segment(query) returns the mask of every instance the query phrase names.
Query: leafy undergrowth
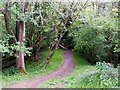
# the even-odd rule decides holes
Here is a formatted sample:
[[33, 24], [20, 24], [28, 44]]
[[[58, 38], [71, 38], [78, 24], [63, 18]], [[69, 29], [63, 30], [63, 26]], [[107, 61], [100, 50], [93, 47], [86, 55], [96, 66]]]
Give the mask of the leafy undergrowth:
[[90, 65], [87, 61], [82, 58], [80, 58], [80, 56], [76, 53], [74, 53], [74, 60], [76, 65], [75, 70], [71, 76], [61, 79], [53, 79], [45, 82], [39, 85], [40, 88], [108, 88], [117, 87], [117, 82], [118, 80], [116, 75], [118, 75], [117, 70], [118, 69], [113, 68], [112, 65], [105, 63], [99, 63], [95, 66]]
[[93, 71], [88, 71], [85, 75], [84, 73], [84, 77], [81, 78], [80, 76], [76, 77], [76, 82], [72, 85], [69, 87], [82, 88], [118, 88], [118, 69], [113, 67], [115, 66], [111, 65], [113, 64], [103, 62], [98, 62], [95, 67], [97, 68]]
[[26, 69], [28, 74], [27, 75], [20, 73], [18, 73], [16, 69], [12, 67], [10, 68], [4, 69], [2, 75], [2, 87], [5, 87], [13, 83], [17, 83], [17, 82], [30, 80], [38, 76], [40, 77], [41, 76], [46, 75], [51, 72], [61, 67], [61, 66], [63, 62], [63, 57], [62, 55], [63, 51], [61, 50], [57, 50], [54, 55], [49, 65], [48, 64], [46, 68], [43, 68], [45, 63], [44, 61], [46, 60], [47, 52], [48, 51], [44, 51], [42, 54], [42, 58], [37, 62], [33, 61], [30, 61], [26, 62]]

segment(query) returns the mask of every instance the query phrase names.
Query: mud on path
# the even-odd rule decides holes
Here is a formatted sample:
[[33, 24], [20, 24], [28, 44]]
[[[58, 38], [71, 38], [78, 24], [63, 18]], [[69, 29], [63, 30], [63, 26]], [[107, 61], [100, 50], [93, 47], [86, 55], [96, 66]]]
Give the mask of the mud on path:
[[64, 62], [60, 69], [57, 70], [51, 73], [46, 75], [47, 76], [39, 77], [35, 78], [29, 81], [23, 82], [18, 83], [10, 85], [9, 88], [37, 88], [40, 84], [41, 83], [48, 80], [56, 78], [60, 78], [68, 76], [73, 72], [74, 68], [73, 54], [71, 50], [64, 50], [63, 54]]

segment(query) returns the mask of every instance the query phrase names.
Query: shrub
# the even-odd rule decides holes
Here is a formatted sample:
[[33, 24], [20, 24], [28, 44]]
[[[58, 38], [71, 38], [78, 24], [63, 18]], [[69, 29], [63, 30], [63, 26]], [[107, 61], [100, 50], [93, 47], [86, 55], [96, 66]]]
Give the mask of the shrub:
[[9, 67], [11, 68], [7, 68], [7, 69], [2, 71], [2, 74], [6, 76], [11, 76], [18, 73], [18, 70], [14, 67]]
[[96, 66], [97, 70], [96, 73], [91, 73], [91, 76], [88, 72], [88, 76], [87, 74], [82, 80], [80, 80], [79, 84], [82, 84], [78, 87], [85, 88], [109, 88], [118, 87], [118, 69], [113, 67], [115, 66], [111, 65], [113, 64], [103, 62], [97, 62]]

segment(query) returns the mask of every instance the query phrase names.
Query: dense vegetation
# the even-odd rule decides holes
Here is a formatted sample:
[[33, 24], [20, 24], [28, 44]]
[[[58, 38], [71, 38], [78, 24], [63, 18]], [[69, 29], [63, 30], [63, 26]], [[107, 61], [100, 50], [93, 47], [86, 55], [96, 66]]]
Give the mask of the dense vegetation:
[[[120, 3], [116, 2], [89, 2], [89, 0], [86, 0], [86, 2], [27, 2], [24, 0], [21, 2], [8, 2], [1, 0], [0, 3], [0, 33], [2, 33], [0, 40], [0, 51], [2, 59], [0, 61], [2, 64], [2, 71], [1, 75], [3, 75], [3, 86], [8, 85], [11, 83], [20, 81], [25, 80], [31, 79], [35, 76], [42, 75], [46, 74], [59, 67], [62, 63], [63, 58], [62, 57], [62, 50], [55, 51], [59, 48], [62, 49], [71, 49], [75, 54], [76, 69], [72, 76], [67, 78], [69, 82], [70, 86], [67, 85], [66, 87], [76, 87], [80, 88], [93, 87], [91, 88], [100, 87], [117, 87], [118, 85], [117, 81], [118, 77], [118, 73], [117, 73], [120, 61], [120, 22], [119, 24], [120, 16]], [[84, 77], [77, 75], [83, 73]], [[76, 82], [77, 78], [83, 78], [80, 80]], [[19, 72], [25, 73], [22, 76]], [[79, 56], [80, 56], [86, 60], [82, 60]], [[14, 82], [9, 82], [12, 78]], [[69, 83], [65, 81], [66, 85]], [[40, 70], [45, 70], [45, 72]], [[97, 66], [91, 66], [96, 65]], [[93, 72], [90, 71], [93, 70]], [[74, 81], [74, 83], [71, 82]]]
[[105, 7], [101, 9], [103, 10], [98, 12], [101, 14], [96, 13], [96, 11], [90, 8], [85, 10], [81, 11], [80, 16], [82, 18], [78, 18], [81, 19], [77, 22], [74, 22], [72, 28], [72, 36], [74, 37], [73, 39], [75, 43], [75, 47], [74, 49], [79, 51], [79, 53], [83, 55], [88, 61], [92, 63], [96, 63], [98, 61], [104, 61], [112, 63], [116, 65], [117, 64], [120, 62], [120, 55], [119, 51], [120, 47], [120, 39], [118, 35], [119, 34], [118, 23], [118, 15], [117, 10], [119, 9], [115, 8], [108, 7], [106, 6], [110, 4], [103, 4], [104, 6]]

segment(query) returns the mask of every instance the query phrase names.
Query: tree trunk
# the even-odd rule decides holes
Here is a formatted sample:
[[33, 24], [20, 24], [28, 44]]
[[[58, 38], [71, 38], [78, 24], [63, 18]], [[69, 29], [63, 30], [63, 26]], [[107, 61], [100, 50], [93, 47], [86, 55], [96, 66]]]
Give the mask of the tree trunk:
[[[60, 34], [60, 36], [58, 40], [55, 44], [54, 46], [55, 46], [53, 49], [52, 47], [48, 53], [47, 62], [47, 64], [49, 64], [51, 59], [52, 59], [52, 57], [54, 54], [59, 45], [60, 42], [62, 38], [65, 33], [64, 28], [63, 28]], [[52, 49], [52, 53], [51, 51]]]
[[9, 7], [7, 2], [6, 5], [6, 6], [4, 10], [4, 15], [6, 28], [7, 32], [12, 36], [14, 36], [13, 39], [16, 44], [17, 41], [13, 32], [11, 29], [10, 20], [10, 14], [8, 9]]
[[[61, 40], [67, 30], [65, 29], [68, 28], [70, 26], [71, 18], [71, 12], [69, 12], [69, 9], [68, 11], [64, 11], [64, 17], [65, 15], [63, 22], [64, 25], [63, 26], [61, 31], [59, 35], [59, 38], [57, 42], [54, 43], [56, 44], [51, 45], [51, 47], [48, 53], [48, 56], [46, 61], [48, 65], [49, 64], [51, 59], [52, 59], [52, 55], [53, 56], [55, 52], [58, 47]], [[63, 23], [61, 22], [60, 22], [59, 26]], [[67, 13], [69, 14], [66, 14]], [[53, 28], [53, 30], [54, 30], [54, 29]]]
[[[24, 46], [25, 36], [25, 22], [24, 21], [20, 21], [17, 23], [18, 25], [18, 42], [20, 42], [20, 47], [23, 47]], [[18, 51], [17, 54], [18, 56], [16, 64], [19, 71], [25, 73], [26, 73], [25, 66], [24, 53], [23, 51]], [[22, 5], [22, 13], [25, 13], [25, 9], [27, 9], [25, 7], [27, 3], [23, 0]], [[19, 23], [20, 24], [18, 24], [18, 23]]]
[[[23, 47], [24, 46], [24, 42], [25, 32], [25, 22], [24, 21], [20, 21], [19, 24], [19, 33], [18, 31], [19, 35], [18, 38], [18, 42], [20, 42], [20, 47]], [[17, 51], [18, 56], [17, 61], [17, 67], [20, 71], [21, 72], [25, 72], [25, 68], [24, 59], [24, 52], [23, 51], [19, 51], [18, 53]]]

